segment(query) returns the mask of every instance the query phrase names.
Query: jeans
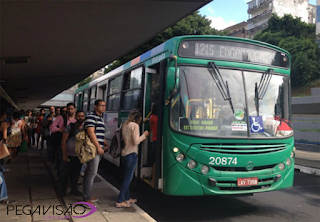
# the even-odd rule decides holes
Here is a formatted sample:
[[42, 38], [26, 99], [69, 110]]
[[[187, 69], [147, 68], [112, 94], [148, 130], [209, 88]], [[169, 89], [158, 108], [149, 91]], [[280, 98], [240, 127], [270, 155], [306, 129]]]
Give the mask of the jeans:
[[47, 140], [47, 160], [51, 162], [54, 162], [56, 157], [57, 150], [56, 149], [52, 144], [51, 146], [50, 140]]
[[55, 150], [56, 154], [55, 162], [56, 160], [55, 168], [57, 171], [57, 175], [61, 180], [63, 167], [64, 166], [63, 159], [62, 160], [63, 153], [62, 155], [62, 150], [61, 146], [54, 146], [53, 149]]
[[71, 192], [77, 191], [77, 185], [82, 165], [80, 162], [79, 158], [75, 156], [68, 156], [69, 162], [64, 162], [63, 160], [63, 166], [61, 182], [61, 189], [63, 193], [65, 193], [67, 189], [68, 182], [68, 178], [71, 177]]
[[5, 200], [8, 198], [7, 191], [7, 189], [4, 177], [2, 172], [0, 172], [0, 201]]
[[123, 182], [121, 186], [120, 191], [117, 202], [120, 203], [125, 202], [123, 201], [128, 200], [130, 199], [130, 195], [129, 188], [131, 181], [133, 177], [134, 172], [137, 161], [137, 157], [138, 157], [137, 153], [132, 153], [123, 157], [122, 158], [122, 159], [124, 163], [124, 168], [125, 170], [124, 175]]
[[94, 179], [96, 177], [98, 170], [99, 163], [102, 157], [102, 155], [96, 154], [95, 158], [85, 164], [87, 164], [87, 166], [84, 177], [83, 184], [83, 197], [84, 201], [87, 201], [91, 199], [92, 188]]

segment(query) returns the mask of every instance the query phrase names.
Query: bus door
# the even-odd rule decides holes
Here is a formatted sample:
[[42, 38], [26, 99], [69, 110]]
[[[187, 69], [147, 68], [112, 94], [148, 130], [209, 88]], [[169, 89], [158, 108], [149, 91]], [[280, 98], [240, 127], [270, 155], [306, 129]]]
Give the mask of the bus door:
[[152, 181], [154, 174], [154, 166], [156, 154], [153, 148], [152, 139], [152, 134], [150, 130], [149, 119], [150, 119], [152, 104], [158, 103], [159, 95], [159, 73], [158, 69], [154, 68], [146, 68], [145, 72], [144, 97], [143, 117], [142, 132], [146, 130], [150, 131], [150, 135], [145, 143], [143, 143], [141, 155], [141, 172], [140, 177], [153, 186]]

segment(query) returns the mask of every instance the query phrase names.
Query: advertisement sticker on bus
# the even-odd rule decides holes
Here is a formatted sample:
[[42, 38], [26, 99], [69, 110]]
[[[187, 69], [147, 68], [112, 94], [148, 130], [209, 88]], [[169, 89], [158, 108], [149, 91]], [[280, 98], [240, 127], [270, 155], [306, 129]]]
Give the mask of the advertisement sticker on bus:
[[160, 62], [165, 59], [169, 57], [169, 52], [165, 52], [161, 53], [161, 54], [154, 57], [146, 61], [146, 66], [150, 66]]
[[232, 131], [247, 131], [247, 123], [244, 121], [233, 121], [231, 124]]

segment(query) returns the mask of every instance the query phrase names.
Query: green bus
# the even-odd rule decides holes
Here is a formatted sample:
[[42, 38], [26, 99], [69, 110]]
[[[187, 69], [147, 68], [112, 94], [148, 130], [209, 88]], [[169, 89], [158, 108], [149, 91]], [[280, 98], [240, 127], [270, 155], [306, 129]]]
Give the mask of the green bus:
[[[115, 131], [126, 119], [130, 110], [134, 108], [140, 109], [144, 119], [140, 131], [149, 130], [149, 117], [152, 104], [157, 103], [158, 109], [157, 147], [154, 152], [150, 139], [140, 145], [138, 162], [135, 175], [167, 195], [186, 196], [242, 194], [246, 195], [261, 192], [271, 191], [291, 187], [293, 183], [295, 153], [293, 131], [291, 126], [290, 55], [287, 51], [269, 44], [248, 39], [222, 36], [180, 36], [169, 40], [112, 71], [78, 89], [75, 95], [75, 102], [80, 110], [92, 111], [95, 99], [104, 99], [108, 105], [104, 118], [107, 128], [105, 137], [110, 141]], [[122, 165], [119, 157], [115, 159], [106, 153], [103, 158], [118, 166]]]

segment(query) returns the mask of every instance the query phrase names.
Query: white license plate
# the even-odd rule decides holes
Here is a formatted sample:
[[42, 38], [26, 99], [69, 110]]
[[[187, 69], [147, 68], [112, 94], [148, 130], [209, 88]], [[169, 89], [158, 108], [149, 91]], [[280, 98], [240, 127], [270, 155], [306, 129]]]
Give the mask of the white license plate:
[[252, 177], [254, 178], [238, 178], [237, 181], [237, 185], [238, 187], [247, 186], [251, 186], [258, 185], [258, 178], [256, 177]]

